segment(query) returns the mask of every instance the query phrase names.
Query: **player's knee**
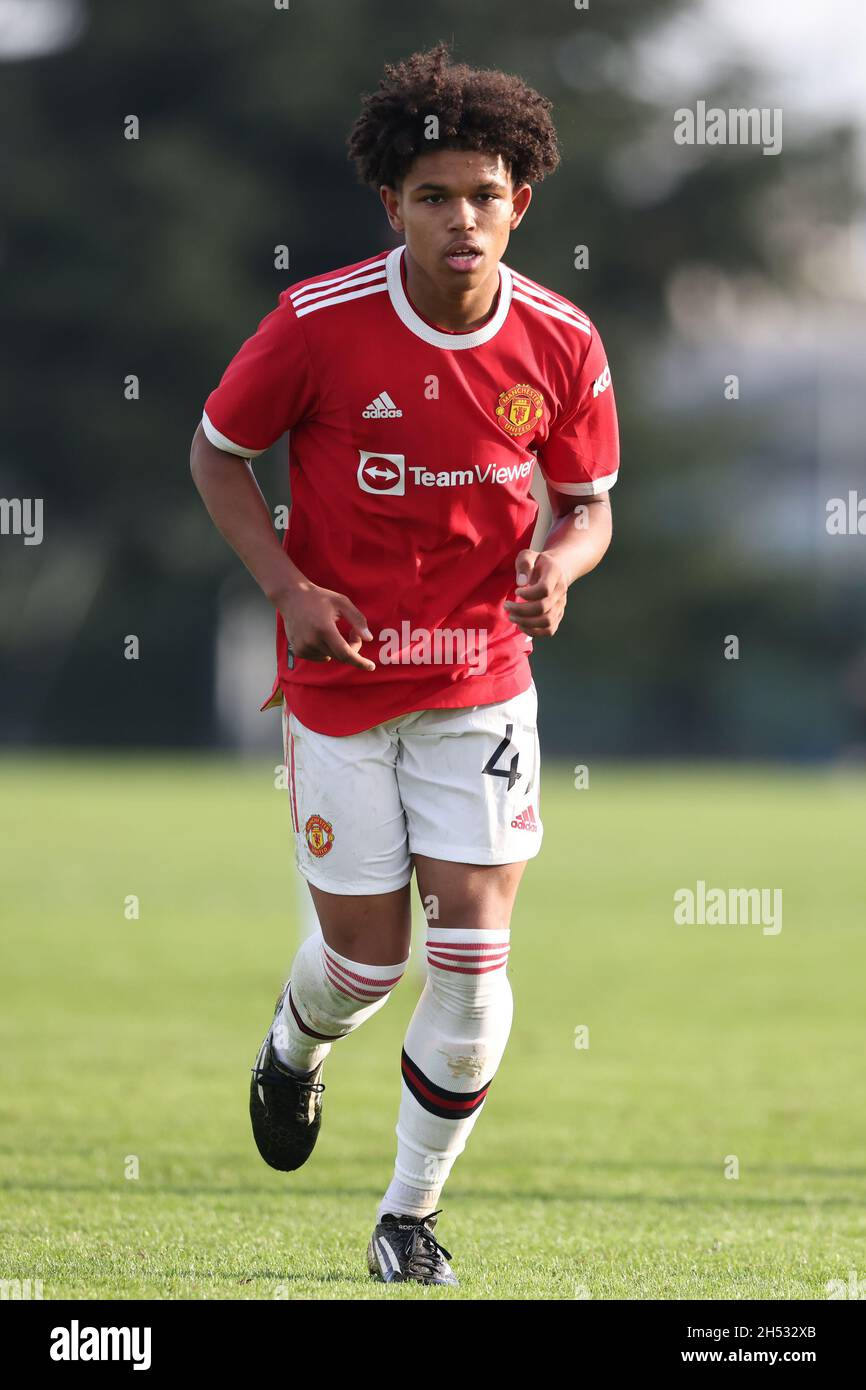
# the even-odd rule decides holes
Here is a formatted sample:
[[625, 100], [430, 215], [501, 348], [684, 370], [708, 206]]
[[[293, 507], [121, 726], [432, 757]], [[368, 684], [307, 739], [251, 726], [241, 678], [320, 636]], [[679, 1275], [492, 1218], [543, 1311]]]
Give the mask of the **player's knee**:
[[358, 1013], [362, 1013], [365, 1017], [383, 1007], [405, 972], [409, 957], [392, 965], [371, 965], [353, 960], [335, 951], [322, 940], [322, 968], [329, 992], [333, 997], [348, 1005], [354, 1004]]
[[427, 934], [427, 961], [429, 986], [437, 999], [449, 1012], [458, 1013], [465, 1018], [482, 1015], [492, 1010], [511, 1010], [511, 988], [506, 974], [510, 944], [510, 932], [507, 928], [481, 929], [440, 928], [430, 924]]

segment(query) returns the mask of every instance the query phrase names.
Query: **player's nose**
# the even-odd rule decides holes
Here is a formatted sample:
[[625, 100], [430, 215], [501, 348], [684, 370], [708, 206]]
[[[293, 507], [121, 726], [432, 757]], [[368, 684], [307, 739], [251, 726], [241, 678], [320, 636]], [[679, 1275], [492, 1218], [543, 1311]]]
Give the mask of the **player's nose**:
[[469, 199], [455, 199], [452, 214], [448, 225], [455, 230], [460, 231], [470, 229], [475, 226], [475, 212]]

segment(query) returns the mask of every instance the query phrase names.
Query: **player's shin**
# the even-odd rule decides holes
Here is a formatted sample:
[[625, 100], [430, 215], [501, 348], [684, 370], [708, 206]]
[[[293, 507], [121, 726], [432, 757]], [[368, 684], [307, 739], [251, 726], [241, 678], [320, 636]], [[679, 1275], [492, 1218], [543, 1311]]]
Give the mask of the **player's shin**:
[[392, 965], [371, 965], [352, 961], [331, 949], [317, 932], [303, 942], [296, 955], [281, 1010], [272, 1031], [274, 1049], [279, 1062], [295, 1071], [305, 1073], [314, 1070], [328, 1053], [334, 1042], [354, 1031], [383, 1006], [405, 970], [408, 960]]
[[461, 1153], [476, 1122], [505, 1049], [512, 1022], [513, 998], [506, 971], [510, 934], [508, 929], [445, 929], [429, 923], [427, 933], [428, 979], [408, 1028], [403, 1051], [401, 1101], [396, 1133], [398, 1141], [394, 1177], [377, 1211], [380, 1219], [385, 1212], [422, 1217], [434, 1211], [444, 1184], [457, 1157]]

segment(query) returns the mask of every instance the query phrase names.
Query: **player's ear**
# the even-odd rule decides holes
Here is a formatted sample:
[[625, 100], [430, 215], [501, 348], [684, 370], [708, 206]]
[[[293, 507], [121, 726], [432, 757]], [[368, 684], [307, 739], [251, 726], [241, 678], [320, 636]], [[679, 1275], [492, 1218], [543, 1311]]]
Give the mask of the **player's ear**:
[[527, 182], [517, 186], [512, 195], [512, 212], [510, 222], [511, 231], [515, 229], [519, 224], [526, 212], [532, 197], [532, 188]]
[[386, 211], [390, 225], [393, 230], [401, 232], [405, 229], [399, 213], [399, 191], [385, 184], [380, 187], [380, 196]]

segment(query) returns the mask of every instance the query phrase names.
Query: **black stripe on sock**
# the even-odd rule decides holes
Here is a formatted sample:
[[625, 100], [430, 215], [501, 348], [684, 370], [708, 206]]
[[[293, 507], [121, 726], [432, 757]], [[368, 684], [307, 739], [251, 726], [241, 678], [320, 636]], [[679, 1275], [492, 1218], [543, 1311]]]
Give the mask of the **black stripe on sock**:
[[411, 1059], [403, 1048], [401, 1059], [402, 1076], [411, 1094], [425, 1110], [442, 1118], [453, 1120], [459, 1120], [473, 1114], [484, 1102], [492, 1079], [478, 1090], [471, 1092], [458, 1092], [448, 1090], [431, 1081]]

